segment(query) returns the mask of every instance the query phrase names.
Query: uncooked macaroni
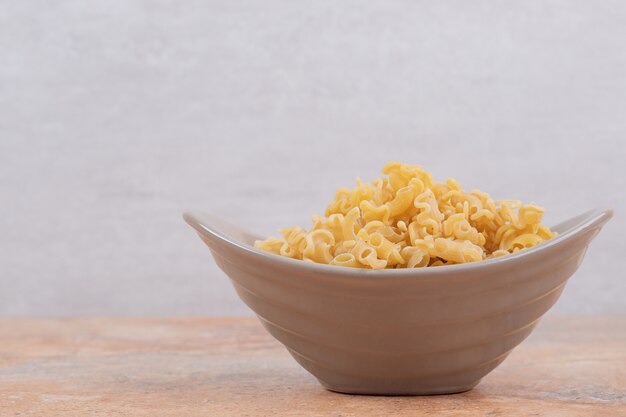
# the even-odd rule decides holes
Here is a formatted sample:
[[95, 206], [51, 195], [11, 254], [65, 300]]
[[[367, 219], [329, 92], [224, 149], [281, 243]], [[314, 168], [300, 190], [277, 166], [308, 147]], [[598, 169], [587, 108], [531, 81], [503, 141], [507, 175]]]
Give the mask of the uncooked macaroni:
[[365, 184], [358, 179], [355, 189], [340, 188], [323, 216], [312, 216], [313, 225], [309, 231], [299, 227], [281, 229], [282, 239], [274, 237], [255, 242], [255, 247], [278, 255], [306, 261], [349, 267], [378, 269], [393, 268], [412, 268], [474, 262], [505, 255], [536, 245], [556, 235], [541, 223], [544, 209], [532, 203], [524, 205], [518, 200], [494, 200], [486, 193], [476, 190], [465, 192], [456, 180], [448, 178], [445, 182], [434, 182], [432, 174], [417, 166], [393, 162], [384, 167], [382, 173], [388, 176]]

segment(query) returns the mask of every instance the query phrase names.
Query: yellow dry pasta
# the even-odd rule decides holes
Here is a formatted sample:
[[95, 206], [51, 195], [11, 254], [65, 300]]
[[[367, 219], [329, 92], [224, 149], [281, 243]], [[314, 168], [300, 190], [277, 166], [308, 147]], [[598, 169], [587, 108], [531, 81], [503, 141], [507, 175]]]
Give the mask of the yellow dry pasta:
[[301, 260], [347, 267], [376, 269], [428, 267], [479, 261], [499, 257], [532, 247], [553, 237], [557, 234], [542, 224], [544, 209], [533, 203], [525, 204], [518, 200], [494, 200], [486, 193], [479, 190], [464, 191], [456, 180], [449, 178], [444, 182], [436, 182], [431, 174], [419, 166], [394, 162], [385, 166], [381, 172], [387, 176], [366, 184], [359, 179], [354, 189], [340, 188], [322, 216], [312, 216], [313, 226], [309, 231], [299, 227], [280, 229], [283, 238], [271, 237], [255, 243], [255, 247], [274, 254]]

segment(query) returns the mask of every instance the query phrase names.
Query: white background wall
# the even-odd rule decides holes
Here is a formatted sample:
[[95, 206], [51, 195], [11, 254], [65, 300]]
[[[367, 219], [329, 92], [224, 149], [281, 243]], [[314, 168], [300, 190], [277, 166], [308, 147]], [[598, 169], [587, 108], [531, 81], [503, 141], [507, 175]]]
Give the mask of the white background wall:
[[626, 2], [546, 0], [516, 1], [328, 1], [306, 2], [280, 1], [18, 1], [0, 0], [0, 315], [153, 315], [242, 314], [247, 312], [199, 239], [180, 219], [185, 208], [203, 209], [266, 235], [285, 225], [308, 225], [309, 214], [321, 213], [337, 187], [351, 185], [355, 175], [371, 181], [387, 161], [396, 160], [425, 165], [439, 180], [452, 175], [468, 188], [478, 187], [498, 198], [519, 198], [546, 206], [548, 225], [596, 206], [614, 206], [617, 214], [594, 243], [553, 313], [625, 313], [626, 227]]

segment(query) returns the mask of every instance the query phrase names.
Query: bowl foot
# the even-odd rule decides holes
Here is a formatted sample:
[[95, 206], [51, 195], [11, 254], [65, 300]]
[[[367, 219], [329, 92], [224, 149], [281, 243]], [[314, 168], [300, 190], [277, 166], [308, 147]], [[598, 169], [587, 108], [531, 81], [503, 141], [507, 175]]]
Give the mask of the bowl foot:
[[465, 392], [474, 388], [480, 381], [477, 381], [467, 385], [437, 386], [422, 385], [412, 386], [405, 385], [403, 386], [397, 386], [385, 384], [359, 383], [348, 385], [336, 385], [325, 381], [319, 380], [320, 384], [329, 391], [345, 394], [368, 395], [393, 396], [415, 396], [455, 394]]

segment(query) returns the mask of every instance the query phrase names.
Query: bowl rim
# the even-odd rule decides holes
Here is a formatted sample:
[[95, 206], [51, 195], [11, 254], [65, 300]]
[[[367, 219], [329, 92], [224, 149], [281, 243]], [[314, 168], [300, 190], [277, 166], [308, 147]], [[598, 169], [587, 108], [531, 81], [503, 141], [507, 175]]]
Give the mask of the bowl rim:
[[236, 240], [217, 230], [206, 225], [202, 218], [213, 219], [222, 223], [226, 223], [208, 214], [196, 210], [185, 211], [183, 215], [184, 220], [201, 235], [215, 238], [250, 254], [270, 262], [292, 268], [318, 272], [326, 275], [330, 274], [360, 278], [367, 277], [408, 277], [413, 278], [480, 270], [518, 262], [521, 258], [525, 258], [565, 242], [586, 231], [602, 227], [605, 223], [613, 217], [613, 210], [609, 208], [594, 208], [557, 225], [556, 227], [580, 217], [581, 220], [565, 231], [550, 239], [535, 246], [508, 255], [470, 263], [446, 265], [435, 267], [387, 269], [377, 270], [345, 267], [300, 260], [281, 256], [258, 249], [251, 245]]

